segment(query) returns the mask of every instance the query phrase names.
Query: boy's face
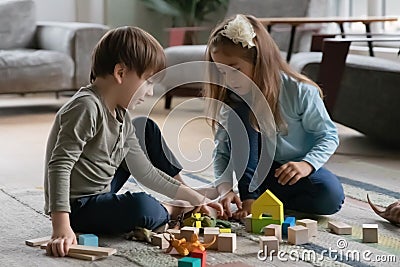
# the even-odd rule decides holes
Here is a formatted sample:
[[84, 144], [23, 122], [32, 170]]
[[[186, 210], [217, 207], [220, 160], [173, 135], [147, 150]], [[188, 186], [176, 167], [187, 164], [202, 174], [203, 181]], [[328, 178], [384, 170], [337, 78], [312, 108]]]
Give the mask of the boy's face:
[[140, 103], [144, 102], [145, 96], [153, 96], [153, 89], [154, 85], [147, 79], [151, 77], [151, 73], [144, 73], [141, 78], [137, 75], [136, 71], [129, 70], [125, 71], [124, 75], [121, 79], [121, 94], [119, 94], [119, 105], [126, 108], [134, 109]]

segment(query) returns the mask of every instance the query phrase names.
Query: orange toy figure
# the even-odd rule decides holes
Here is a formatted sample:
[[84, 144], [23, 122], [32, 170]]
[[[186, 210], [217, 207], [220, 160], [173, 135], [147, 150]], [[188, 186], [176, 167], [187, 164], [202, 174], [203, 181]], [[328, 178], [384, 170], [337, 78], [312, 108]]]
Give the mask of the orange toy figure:
[[186, 240], [185, 238], [178, 239], [177, 240], [173, 234], [169, 233], [170, 237], [168, 241], [164, 234], [164, 238], [169, 242], [170, 246], [167, 248], [166, 253], [172, 252], [171, 251], [174, 247], [178, 253], [182, 256], [187, 256], [189, 253], [189, 249], [188, 251]]
[[188, 248], [189, 252], [192, 252], [196, 249], [198, 249], [202, 251], [205, 251], [205, 247], [206, 248], [210, 246], [213, 245], [216, 240], [216, 236], [214, 236], [212, 241], [210, 243], [206, 244], [202, 244], [198, 239], [198, 235], [196, 234], [192, 234], [191, 239], [191, 241], [186, 243], [187, 247], [187, 250]]

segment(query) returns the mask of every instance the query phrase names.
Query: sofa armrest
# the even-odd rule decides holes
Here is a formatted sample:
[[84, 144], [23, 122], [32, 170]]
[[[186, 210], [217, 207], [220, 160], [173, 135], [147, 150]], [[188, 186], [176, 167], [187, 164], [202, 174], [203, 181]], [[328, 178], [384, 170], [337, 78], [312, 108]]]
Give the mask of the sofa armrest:
[[36, 44], [38, 49], [42, 49], [58, 51], [69, 55], [73, 60], [75, 64], [74, 77], [74, 82], [73, 84], [76, 89], [88, 84], [91, 65], [91, 59], [92, 51], [96, 44], [109, 28], [107, 26], [98, 24], [71, 22], [38, 22], [36, 33]]

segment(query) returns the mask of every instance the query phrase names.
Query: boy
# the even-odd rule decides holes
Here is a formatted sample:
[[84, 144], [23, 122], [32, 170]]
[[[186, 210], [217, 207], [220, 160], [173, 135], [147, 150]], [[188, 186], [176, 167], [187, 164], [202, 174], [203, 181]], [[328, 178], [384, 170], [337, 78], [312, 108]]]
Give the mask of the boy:
[[[165, 204], [160, 204], [157, 200], [145, 193], [134, 193], [116, 194], [131, 174], [142, 184], [169, 197], [188, 201], [195, 206], [203, 205], [208, 199], [170, 176], [178, 178], [180, 169], [169, 162], [161, 148], [162, 138], [154, 123], [147, 121], [144, 127], [154, 129], [153, 133], [159, 140], [152, 144], [153, 150], [163, 152], [158, 154], [158, 159], [150, 163], [139, 144], [134, 127], [126, 110], [144, 101], [145, 95], [152, 95], [153, 85], [150, 77], [155, 73], [165, 68], [165, 58], [162, 47], [150, 34], [136, 27], [122, 27], [109, 31], [96, 45], [92, 58], [91, 84], [79, 90], [58, 112], [49, 136], [46, 154], [45, 189], [45, 212], [51, 215], [53, 229], [52, 238], [47, 247], [48, 255], [65, 256], [71, 244], [76, 244], [75, 231], [97, 233], [118, 233], [131, 231], [135, 227], [154, 229], [167, 223], [170, 218], [174, 218], [182, 209]], [[222, 205], [209, 202], [208, 206], [213, 207], [222, 212]], [[149, 155], [152, 150], [146, 148]], [[148, 155], [150, 159], [156, 157]]]

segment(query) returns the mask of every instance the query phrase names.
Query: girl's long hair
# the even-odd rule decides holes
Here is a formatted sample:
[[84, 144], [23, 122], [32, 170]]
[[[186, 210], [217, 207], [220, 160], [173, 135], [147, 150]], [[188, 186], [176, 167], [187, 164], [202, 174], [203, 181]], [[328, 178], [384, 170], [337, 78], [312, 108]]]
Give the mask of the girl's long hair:
[[[317, 84], [305, 76], [293, 70], [281, 56], [279, 48], [265, 28], [254, 16], [248, 15], [244, 15], [252, 25], [256, 34], [254, 38], [255, 47], [250, 48], [244, 47], [240, 44], [235, 44], [228, 38], [222, 35], [221, 32], [228, 23], [236, 17], [236, 16], [230, 18], [217, 25], [211, 34], [207, 44], [206, 57], [207, 61], [213, 62], [211, 55], [213, 48], [219, 48], [223, 49], [227, 46], [231, 46], [239, 53], [234, 55], [239, 57], [253, 65], [253, 81], [261, 91], [268, 103], [275, 121], [276, 130], [282, 133], [287, 133], [287, 123], [283, 120], [279, 106], [279, 97], [282, 81], [281, 75], [284, 73], [300, 82], [311, 84], [318, 88], [322, 98], [322, 91]], [[228, 103], [227, 94], [227, 89], [222, 86], [210, 83], [205, 85], [204, 90], [204, 95], [208, 100], [208, 113], [210, 118], [217, 118], [221, 108], [216, 102]], [[256, 129], [260, 129], [253, 113], [251, 111], [250, 116], [251, 125]], [[265, 103], [262, 101], [253, 101], [255, 110], [267, 110], [265, 106], [257, 106], [257, 103]], [[210, 121], [213, 130], [215, 131], [217, 125], [215, 120]], [[213, 75], [211, 70], [208, 74]]]

